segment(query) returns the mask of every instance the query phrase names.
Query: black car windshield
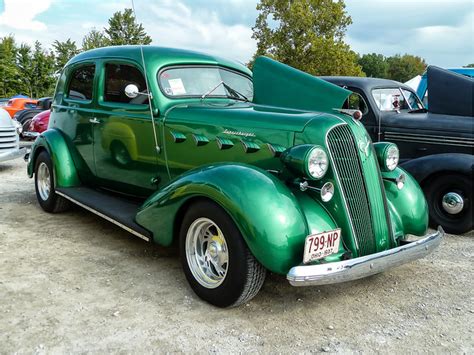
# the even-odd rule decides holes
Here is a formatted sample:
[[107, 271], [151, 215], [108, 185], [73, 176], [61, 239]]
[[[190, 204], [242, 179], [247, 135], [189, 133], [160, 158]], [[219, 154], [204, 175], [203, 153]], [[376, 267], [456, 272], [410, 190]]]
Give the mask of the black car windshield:
[[376, 103], [378, 108], [382, 111], [414, 110], [423, 109], [423, 105], [416, 95], [416, 94], [411, 91], [406, 89], [396, 88], [380, 88], [372, 90], [372, 95]]
[[226, 88], [230, 88], [243, 95], [251, 101], [253, 97], [253, 85], [251, 79], [246, 76], [233, 71], [214, 66], [215, 67], [187, 67], [169, 68], [159, 73], [159, 84], [164, 94], [169, 97], [201, 97], [204, 95], [207, 97], [224, 97], [235, 96]]

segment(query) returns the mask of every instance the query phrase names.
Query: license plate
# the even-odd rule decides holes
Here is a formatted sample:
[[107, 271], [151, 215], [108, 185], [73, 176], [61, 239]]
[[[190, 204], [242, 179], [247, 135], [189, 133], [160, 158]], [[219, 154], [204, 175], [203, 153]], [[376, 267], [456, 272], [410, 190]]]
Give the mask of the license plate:
[[337, 253], [339, 249], [339, 245], [341, 237], [341, 229], [336, 229], [331, 231], [315, 234], [310, 235], [306, 237], [305, 243], [303, 263], [309, 263], [309, 262], [323, 258], [334, 253]]

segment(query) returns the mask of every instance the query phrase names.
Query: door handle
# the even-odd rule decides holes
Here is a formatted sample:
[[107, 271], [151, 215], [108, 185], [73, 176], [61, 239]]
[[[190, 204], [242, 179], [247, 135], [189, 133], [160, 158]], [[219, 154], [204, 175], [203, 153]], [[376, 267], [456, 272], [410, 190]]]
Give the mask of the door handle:
[[93, 124], [98, 124], [102, 123], [100, 120], [94, 117], [95, 118], [89, 119], [89, 122]]

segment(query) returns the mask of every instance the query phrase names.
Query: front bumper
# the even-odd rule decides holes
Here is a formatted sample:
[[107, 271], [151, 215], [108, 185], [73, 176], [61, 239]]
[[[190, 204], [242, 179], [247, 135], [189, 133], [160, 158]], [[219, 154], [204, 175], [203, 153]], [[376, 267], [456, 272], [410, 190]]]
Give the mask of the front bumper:
[[6, 161], [18, 158], [19, 157], [24, 156], [26, 152], [26, 148], [23, 147], [21, 148], [4, 152], [0, 152], [0, 162]]
[[436, 232], [416, 241], [391, 249], [381, 252], [361, 257], [338, 262], [315, 265], [302, 265], [291, 268], [286, 276], [292, 286], [305, 286], [322, 285], [338, 283], [360, 279], [406, 263], [424, 257], [430, 253], [439, 245], [444, 234], [444, 230], [440, 226]]

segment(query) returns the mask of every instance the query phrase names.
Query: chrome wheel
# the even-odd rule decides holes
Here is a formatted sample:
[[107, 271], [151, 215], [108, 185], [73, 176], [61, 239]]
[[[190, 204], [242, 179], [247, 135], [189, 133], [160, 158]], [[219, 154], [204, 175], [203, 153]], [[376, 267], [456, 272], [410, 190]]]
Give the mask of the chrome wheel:
[[196, 280], [203, 286], [209, 289], [215, 288], [222, 284], [226, 276], [229, 262], [229, 256], [227, 244], [224, 235], [218, 226], [211, 220], [207, 218], [198, 218], [189, 226], [186, 236], [185, 249], [187, 261], [191, 272]]
[[463, 197], [459, 194], [455, 192], [448, 192], [443, 196], [442, 201], [442, 206], [444, 210], [448, 213], [453, 215], [456, 214], [460, 213], [463, 209], [464, 205], [464, 201]]
[[43, 201], [47, 201], [50, 195], [51, 189], [51, 178], [49, 169], [46, 163], [42, 161], [38, 167], [37, 174], [37, 185], [38, 191], [40, 196]]

